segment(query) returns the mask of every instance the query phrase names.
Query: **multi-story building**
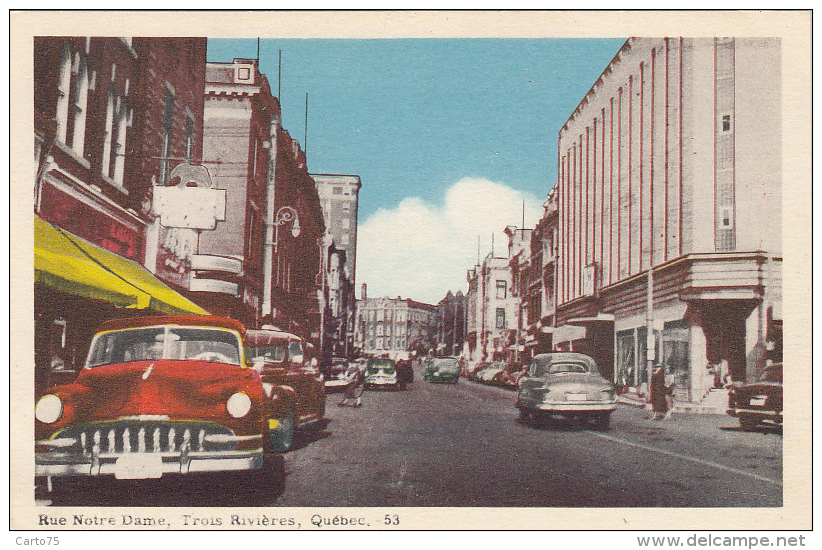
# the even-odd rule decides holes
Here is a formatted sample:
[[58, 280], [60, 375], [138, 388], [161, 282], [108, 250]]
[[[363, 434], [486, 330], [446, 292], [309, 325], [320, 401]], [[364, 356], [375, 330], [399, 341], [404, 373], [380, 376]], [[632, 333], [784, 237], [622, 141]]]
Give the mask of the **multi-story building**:
[[781, 360], [781, 146], [781, 41], [771, 38], [631, 38], [626, 42], [558, 133], [559, 223], [556, 329], [553, 344], [583, 349], [614, 346], [613, 373], [606, 361], [604, 372], [622, 386], [645, 387], [651, 365], [660, 362], [674, 379], [677, 399], [698, 403], [715, 383], [706, 366], [726, 360], [735, 383], [751, 379], [767, 360]]
[[358, 175], [312, 174], [322, 207], [327, 237], [326, 249], [327, 257], [326, 282], [324, 294], [326, 309], [322, 317], [325, 324], [323, 335], [329, 335], [330, 340], [323, 349], [330, 349], [333, 355], [346, 356], [353, 351], [353, 345], [356, 299], [354, 292], [355, 285], [358, 217], [358, 200], [361, 183]]
[[457, 356], [461, 354], [465, 337], [465, 311], [466, 300], [461, 290], [455, 295], [449, 290], [447, 294], [437, 305], [436, 332], [436, 344], [435, 353], [440, 356]]
[[482, 263], [467, 272], [468, 285], [467, 308], [466, 358], [471, 361], [505, 360], [510, 358], [513, 344], [512, 335], [515, 331], [518, 308], [518, 300], [511, 295], [512, 280], [508, 257], [496, 257], [492, 251], [483, 259]]
[[547, 199], [543, 204], [543, 215], [534, 229], [530, 243], [530, 257], [523, 279], [521, 300], [526, 302], [525, 314], [522, 316], [526, 334], [524, 344], [525, 349], [523, 363], [537, 354], [551, 351], [555, 309], [555, 278], [556, 254], [558, 242], [557, 190], [555, 186], [549, 193]]
[[383, 298], [365, 298], [357, 303], [357, 340], [362, 354], [373, 356], [387, 355], [393, 358], [407, 355], [412, 352], [419, 356], [434, 352], [437, 311], [436, 306], [415, 301], [410, 299], [381, 297]]
[[533, 305], [528, 299], [531, 286], [532, 265], [531, 248], [533, 230], [511, 226], [507, 226], [505, 232], [508, 237], [508, 266], [511, 273], [511, 282], [510, 293], [516, 304], [508, 337], [509, 345], [506, 359], [512, 362], [520, 363], [524, 361], [525, 343], [527, 332], [527, 321], [530, 309]]
[[[35, 183], [34, 187], [35, 237], [35, 359], [37, 388], [46, 384], [50, 364], [61, 363], [68, 369], [82, 361], [92, 334], [101, 320], [148, 311], [207, 313], [183, 296], [189, 251], [181, 246], [168, 248], [162, 265], [156, 264], [156, 241], [146, 242], [146, 229], [152, 225], [152, 187], [161, 174], [159, 165], [175, 154], [196, 161], [201, 151], [203, 72], [205, 63], [206, 39], [193, 38], [34, 37]], [[157, 128], [156, 120], [170, 119], [169, 126]], [[166, 101], [170, 93], [174, 99], [173, 106]], [[184, 113], [190, 123], [180, 123]]]
[[325, 229], [318, 196], [299, 145], [281, 126], [280, 103], [272, 94], [266, 76], [259, 72], [257, 61], [252, 59], [234, 59], [231, 63], [207, 63], [204, 117], [205, 121], [203, 157], [217, 188], [226, 192], [225, 220], [217, 222], [215, 230], [201, 233], [193, 267], [195, 271], [191, 288], [207, 298], [212, 310], [240, 320], [250, 327], [268, 323], [309, 338], [316, 338], [319, 332], [318, 277], [320, 271], [321, 239]]

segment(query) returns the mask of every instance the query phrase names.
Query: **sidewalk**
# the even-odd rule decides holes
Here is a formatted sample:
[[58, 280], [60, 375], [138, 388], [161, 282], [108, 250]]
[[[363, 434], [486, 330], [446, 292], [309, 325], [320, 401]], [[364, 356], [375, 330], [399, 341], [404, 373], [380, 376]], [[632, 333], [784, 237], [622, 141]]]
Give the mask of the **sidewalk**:
[[[701, 402], [697, 403], [679, 402], [675, 401], [672, 414], [715, 414], [724, 415], [727, 408], [728, 400], [727, 390], [716, 390], [709, 393]], [[630, 391], [626, 393], [618, 396], [618, 403], [650, 410], [650, 404], [645, 397]]]

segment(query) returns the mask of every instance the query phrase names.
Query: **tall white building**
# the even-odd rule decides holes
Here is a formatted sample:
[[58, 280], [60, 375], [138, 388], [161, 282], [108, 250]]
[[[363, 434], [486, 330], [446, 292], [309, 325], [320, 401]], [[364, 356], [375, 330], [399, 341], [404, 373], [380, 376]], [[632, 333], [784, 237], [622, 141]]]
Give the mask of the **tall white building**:
[[555, 346], [603, 350], [611, 346], [613, 361], [603, 368], [618, 384], [640, 387], [647, 383], [650, 363], [662, 363], [673, 377], [678, 400], [700, 402], [715, 384], [707, 365], [727, 361], [734, 382], [749, 380], [769, 361], [781, 360], [782, 179], [781, 43], [775, 38], [629, 38], [558, 133], [559, 234]]

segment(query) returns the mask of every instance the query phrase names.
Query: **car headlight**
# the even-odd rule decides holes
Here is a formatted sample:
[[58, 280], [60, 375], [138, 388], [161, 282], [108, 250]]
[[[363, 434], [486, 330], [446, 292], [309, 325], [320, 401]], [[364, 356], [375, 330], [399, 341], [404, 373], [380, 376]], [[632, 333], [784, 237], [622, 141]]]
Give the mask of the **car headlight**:
[[61, 398], [54, 394], [48, 394], [41, 398], [36, 405], [35, 410], [35, 415], [36, 419], [44, 423], [49, 424], [55, 422], [61, 418], [63, 411], [63, 406]]
[[601, 392], [607, 399], [612, 400], [613, 400], [615, 395], [615, 391], [612, 389], [602, 389]]
[[227, 401], [226, 405], [228, 413], [235, 418], [240, 418], [246, 415], [251, 408], [251, 400], [248, 395], [243, 392], [234, 393]]

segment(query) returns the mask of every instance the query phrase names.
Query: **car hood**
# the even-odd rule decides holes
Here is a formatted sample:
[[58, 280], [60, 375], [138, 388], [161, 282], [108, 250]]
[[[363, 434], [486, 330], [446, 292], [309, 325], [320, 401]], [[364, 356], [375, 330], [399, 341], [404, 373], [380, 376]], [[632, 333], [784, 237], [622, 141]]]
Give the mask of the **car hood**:
[[75, 408], [80, 421], [108, 420], [131, 416], [162, 415], [171, 419], [204, 418], [215, 418], [223, 414], [225, 401], [235, 392], [242, 391], [249, 395], [253, 402], [259, 404], [262, 398], [262, 388], [257, 373], [251, 369], [245, 369], [235, 365], [187, 360], [183, 361], [143, 361], [85, 369], [73, 384], [57, 388], [51, 393], [56, 393]]

